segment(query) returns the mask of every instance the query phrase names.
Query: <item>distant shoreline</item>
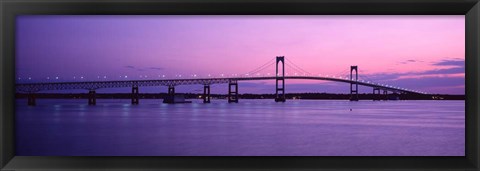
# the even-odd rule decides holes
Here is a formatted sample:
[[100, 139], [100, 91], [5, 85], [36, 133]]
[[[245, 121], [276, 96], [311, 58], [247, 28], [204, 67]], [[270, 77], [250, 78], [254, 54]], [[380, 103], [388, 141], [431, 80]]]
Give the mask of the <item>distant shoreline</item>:
[[[465, 100], [465, 95], [457, 95], [435, 94], [424, 95], [418, 94], [389, 94], [389, 97], [382, 95], [380, 96], [371, 94], [358, 94], [360, 100], [373, 100], [373, 98], [377, 98], [383, 99], [390, 98], [393, 96], [399, 97], [400, 100]], [[340, 94], [318, 93], [289, 93], [285, 95], [286, 99], [293, 99], [324, 100], [347, 100], [350, 98], [350, 94]], [[88, 93], [36, 93], [34, 98], [49, 99], [88, 99]], [[97, 99], [131, 99], [131, 93], [97, 93], [96, 96]], [[239, 99], [275, 99], [275, 94], [238, 94]], [[165, 93], [140, 93], [139, 96], [140, 99], [163, 99], [168, 95]], [[203, 93], [177, 93], [184, 95], [186, 99], [202, 99]], [[211, 99], [226, 99], [228, 95], [224, 94], [211, 94]], [[28, 94], [24, 93], [16, 93], [15, 97], [19, 99], [27, 98]]]

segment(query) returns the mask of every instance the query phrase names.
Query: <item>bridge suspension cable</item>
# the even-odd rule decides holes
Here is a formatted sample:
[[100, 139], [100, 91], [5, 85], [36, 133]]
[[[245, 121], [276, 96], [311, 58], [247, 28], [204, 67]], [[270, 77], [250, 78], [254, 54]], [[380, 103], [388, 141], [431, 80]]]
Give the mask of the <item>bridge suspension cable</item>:
[[349, 74], [350, 76], [349, 69], [350, 68], [347, 68], [343, 70], [340, 72], [338, 72], [334, 75], [341, 77], [341, 78], [345, 77], [349, 79]]
[[277, 58], [272, 58], [272, 59], [260, 66], [244, 74], [244, 75], [248, 75], [246, 74], [250, 75], [255, 74], [266, 69], [272, 65], [276, 64], [275, 63], [275, 59]]
[[289, 63], [292, 64], [294, 68], [296, 68], [301, 71], [303, 71], [303, 72], [308, 74], [309, 75], [314, 75], [300, 67], [287, 58], [286, 59], [287, 62], [285, 63]]
[[255, 72], [250, 73], [249, 75], [252, 75], [257, 74], [264, 71], [268, 69], [268, 71], [269, 69], [271, 73], [273, 70], [274, 69], [270, 68], [272, 66], [276, 64], [274, 63], [272, 63]]
[[288, 63], [284, 64], [286, 65], [286, 71], [288, 72], [293, 71], [295, 73], [306, 73], [294, 67]]

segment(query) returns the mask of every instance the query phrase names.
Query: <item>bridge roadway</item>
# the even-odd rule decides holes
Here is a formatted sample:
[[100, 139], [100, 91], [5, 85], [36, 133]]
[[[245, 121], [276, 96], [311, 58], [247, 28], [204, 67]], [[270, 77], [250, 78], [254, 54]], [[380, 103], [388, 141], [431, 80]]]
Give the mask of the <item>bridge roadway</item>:
[[[109, 88], [132, 87], [132, 104], [139, 104], [139, 87], [148, 86], [168, 86], [168, 96], [164, 98], [164, 103], [178, 103], [177, 99], [184, 99], [180, 97], [175, 96], [175, 86], [182, 85], [204, 85], [203, 99], [204, 103], [210, 103], [210, 85], [215, 84], [223, 84], [228, 83], [228, 102], [238, 102], [238, 81], [261, 80], [274, 80], [279, 81], [288, 79], [311, 80], [322, 80], [347, 83], [351, 85], [350, 96], [352, 101], [358, 101], [358, 88], [352, 89], [353, 84], [356, 88], [359, 85], [365, 86], [373, 88], [373, 94], [378, 94], [374, 100], [379, 100], [381, 96], [380, 90], [383, 90], [383, 97], [385, 98], [388, 91], [399, 93], [405, 93], [424, 94], [417, 91], [369, 82], [344, 79], [332, 77], [310, 76], [290, 76], [280, 77], [271, 76], [267, 77], [237, 77], [203, 78], [176, 79], [154, 80], [102, 81], [74, 82], [60, 82], [38, 83], [24, 83], [16, 84], [16, 88], [17, 92], [24, 92], [28, 93], [28, 105], [33, 106], [36, 104], [35, 99], [35, 93], [41, 91], [52, 90], [84, 89], [89, 90], [88, 101], [89, 105], [96, 105], [96, 89]], [[285, 102], [285, 88], [277, 86], [275, 102]], [[282, 92], [280, 95], [278, 91]]]
[[[210, 78], [196, 78], [182, 79], [148, 80], [139, 80], [117, 81], [99, 81], [77, 82], [60, 82], [38, 83], [24, 83], [16, 84], [16, 91], [23, 92], [33, 93], [41, 91], [50, 90], [84, 89], [89, 90], [94, 90], [104, 88], [109, 88], [130, 87], [135, 86], [139, 87], [150, 86], [169, 86], [169, 87], [181, 85], [196, 85], [194, 84], [202, 85], [223, 84], [235, 81], [262, 80], [275, 80], [276, 76], [271, 76], [267, 77], [232, 77]], [[405, 93], [424, 94], [417, 91], [396, 87], [384, 85], [376, 83], [343, 79], [341, 78], [314, 76], [285, 76], [284, 79], [313, 80], [321, 80], [347, 83], [352, 84], [356, 84], [369, 87], [378, 88], [384, 90], [400, 93]]]

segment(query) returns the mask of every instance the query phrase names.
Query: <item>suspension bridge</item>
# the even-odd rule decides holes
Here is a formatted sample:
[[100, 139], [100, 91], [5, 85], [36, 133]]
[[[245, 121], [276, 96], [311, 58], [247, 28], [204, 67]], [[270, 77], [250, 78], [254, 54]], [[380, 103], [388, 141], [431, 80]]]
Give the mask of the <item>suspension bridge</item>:
[[[175, 103], [175, 86], [186, 85], [203, 85], [203, 94], [202, 98], [204, 103], [210, 103], [210, 85], [217, 84], [228, 84], [228, 103], [238, 103], [238, 81], [266, 80], [275, 80], [275, 102], [285, 102], [285, 80], [320, 80], [338, 82], [350, 84], [350, 101], [358, 101], [358, 86], [364, 86], [373, 88], [373, 94], [377, 96], [386, 95], [390, 92], [400, 94], [427, 94], [423, 92], [364, 80], [358, 80], [358, 66], [350, 66], [350, 77], [342, 77], [314, 75], [304, 70], [297, 65], [287, 59], [283, 56], [278, 56], [270, 61], [259, 67], [247, 73], [240, 76], [204, 78], [189, 78], [138, 80], [104, 81], [65, 82], [54, 82], [24, 83], [16, 84], [16, 91], [21, 92], [28, 93], [28, 105], [32, 106], [36, 105], [35, 94], [41, 91], [54, 90], [61, 90], [84, 89], [89, 91], [88, 98], [88, 105], [96, 105], [96, 89], [131, 87], [131, 104], [139, 104], [139, 87], [154, 86], [164, 86], [168, 87], [168, 97], [164, 99], [164, 103]], [[270, 68], [272, 65], [276, 65], [274, 76], [268, 76], [257, 74], [260, 72]], [[285, 65], [295, 72], [304, 73], [304, 75], [285, 75]]]

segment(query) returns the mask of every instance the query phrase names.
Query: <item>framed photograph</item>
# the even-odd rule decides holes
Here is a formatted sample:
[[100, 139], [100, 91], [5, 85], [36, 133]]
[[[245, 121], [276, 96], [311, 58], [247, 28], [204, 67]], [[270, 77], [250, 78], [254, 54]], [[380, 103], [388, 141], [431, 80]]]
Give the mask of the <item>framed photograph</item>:
[[421, 2], [393, 1], [363, 2], [337, 1], [265, 1], [199, 2], [195, 1], [95, 2], [62, 1], [46, 2], [7, 1], [2, 4], [2, 101], [1, 168], [6, 169], [301, 169], [478, 169], [478, 79], [479, 1], [429, 1]]

